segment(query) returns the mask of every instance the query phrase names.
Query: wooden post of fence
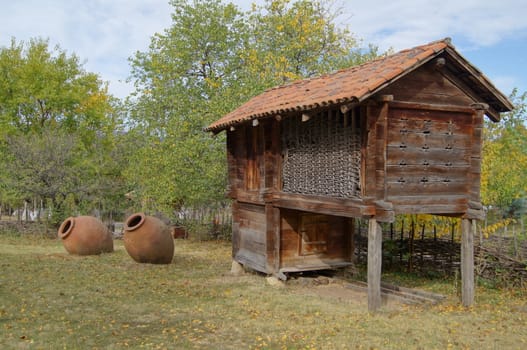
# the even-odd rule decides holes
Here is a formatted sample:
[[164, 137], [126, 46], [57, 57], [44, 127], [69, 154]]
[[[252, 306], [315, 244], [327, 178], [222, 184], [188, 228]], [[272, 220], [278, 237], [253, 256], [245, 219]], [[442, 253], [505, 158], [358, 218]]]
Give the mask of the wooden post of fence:
[[[434, 244], [434, 249], [432, 249], [433, 253], [433, 259], [434, 263], [436, 262], [437, 254], [437, 250], [435, 245]], [[433, 226], [434, 242], [438, 241], [437, 240], [437, 230], [436, 225]]]
[[[451, 226], [451, 247], [454, 247], [454, 239], [455, 227], [455, 223], [452, 223]], [[448, 253], [450, 266], [452, 266], [453, 258], [453, 250], [452, 248], [448, 250]]]
[[412, 219], [410, 231], [409, 236], [409, 253], [408, 268], [407, 266], [408, 272], [412, 272], [413, 270], [413, 265], [414, 245], [415, 225], [415, 221]]
[[[394, 244], [394, 223], [390, 223], [390, 238], [391, 244]], [[393, 266], [393, 262], [395, 250], [392, 250], [392, 253], [391, 251], [389, 257], [390, 259], [390, 266]]]
[[399, 251], [399, 259], [401, 263], [403, 259], [403, 253], [404, 235], [404, 218], [401, 222], [400, 238]]
[[474, 251], [473, 242], [475, 230], [475, 220], [466, 219], [462, 219], [462, 229], [461, 252], [461, 268], [462, 290], [462, 304], [466, 307], [471, 306], [474, 301]]

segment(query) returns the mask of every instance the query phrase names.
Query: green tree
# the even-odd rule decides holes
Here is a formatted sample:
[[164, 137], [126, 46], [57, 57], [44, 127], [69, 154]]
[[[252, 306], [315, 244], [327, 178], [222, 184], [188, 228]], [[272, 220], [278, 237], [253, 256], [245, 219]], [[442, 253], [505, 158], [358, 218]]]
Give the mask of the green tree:
[[233, 4], [225, 4], [219, 0], [173, 0], [172, 26], [163, 33], [153, 36], [148, 52], [139, 52], [131, 59], [133, 79], [136, 85], [135, 100], [129, 100], [133, 132], [145, 141], [135, 155], [127, 174], [144, 208], [167, 209], [223, 199], [226, 180], [224, 134], [212, 138], [201, 131], [204, 127], [265, 89], [289, 80], [320, 74], [362, 61], [376, 55], [372, 50], [364, 54], [358, 49], [353, 50], [357, 42], [348, 31], [338, 29], [333, 22], [336, 16], [329, 11], [328, 1], [267, 1], [263, 7], [255, 6], [251, 12], [243, 13]]
[[96, 74], [85, 72], [77, 55], [68, 55], [58, 47], [49, 50], [48, 40], [32, 39], [27, 44], [23, 42], [17, 43], [13, 38], [10, 47], [0, 47], [0, 127], [0, 174], [3, 185], [0, 189], [0, 201], [18, 202], [22, 199], [37, 199], [51, 203], [56, 207], [60, 207], [62, 199], [73, 196], [81, 209], [103, 199], [94, 199], [105, 192], [103, 184], [114, 191], [123, 186], [116, 186], [119, 177], [110, 156], [117, 143], [115, 130], [120, 124], [118, 101], [108, 94], [106, 84], [102, 82]]
[[485, 204], [497, 207], [504, 211], [511, 207], [515, 200], [526, 195], [527, 191], [527, 130], [526, 126], [527, 118], [527, 91], [520, 95], [515, 88], [510, 97], [516, 107], [512, 112], [506, 113], [502, 116], [502, 120], [498, 123], [487, 122], [484, 135], [482, 174], [482, 199]]
[[135, 124], [134, 134], [146, 140], [138, 150], [133, 162], [127, 172], [143, 205], [160, 210], [223, 198], [223, 186], [225, 182], [224, 153], [222, 138], [212, 139], [202, 132], [203, 127], [232, 108], [234, 102], [224, 99], [223, 92], [235, 84], [236, 73], [243, 64], [239, 52], [245, 40], [246, 25], [239, 10], [232, 4], [225, 5], [217, 0], [193, 1], [171, 0], [174, 9], [172, 26], [163, 33], [154, 36], [148, 52], [138, 52], [132, 59], [132, 75], [137, 88], [137, 98], [131, 109], [130, 115]]
[[83, 70], [78, 57], [74, 55], [69, 56], [57, 46], [50, 51], [48, 41], [41, 39], [31, 39], [27, 45], [23, 42], [17, 43], [13, 38], [10, 47], [0, 47], [0, 116], [0, 124], [4, 132], [38, 130], [48, 124], [58, 124], [70, 130], [84, 129], [94, 132], [104, 127], [107, 114], [111, 110], [110, 98], [107, 93], [106, 85], [100, 80], [96, 74], [88, 73]]
[[245, 51], [247, 66], [251, 77], [256, 77], [264, 83], [267, 87], [281, 84], [294, 80], [311, 77], [359, 64], [378, 56], [377, 48], [370, 45], [365, 51], [359, 47], [360, 41], [345, 27], [337, 26], [336, 19], [341, 13], [336, 5], [335, 1], [285, 0], [266, 0], [263, 6], [254, 6], [249, 18], [251, 32], [250, 47]]

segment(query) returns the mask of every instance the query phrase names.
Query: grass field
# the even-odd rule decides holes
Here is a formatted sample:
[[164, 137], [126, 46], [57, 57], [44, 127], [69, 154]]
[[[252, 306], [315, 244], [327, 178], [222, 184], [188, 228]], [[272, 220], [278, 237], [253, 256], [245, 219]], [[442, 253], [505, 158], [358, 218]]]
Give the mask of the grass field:
[[281, 287], [270, 286], [263, 275], [252, 273], [235, 276], [230, 274], [230, 244], [225, 242], [176, 241], [175, 259], [169, 266], [137, 264], [126, 254], [121, 241], [115, 241], [116, 249], [114, 253], [88, 257], [69, 256], [58, 240], [11, 234], [0, 234], [0, 349], [7, 349], [346, 349], [523, 349], [527, 347], [527, 291], [498, 290], [477, 287], [475, 306], [469, 309], [460, 308], [456, 282], [451, 279], [425, 280], [384, 275], [383, 280], [398, 279], [396, 283], [447, 294], [447, 299], [439, 305], [409, 306], [392, 302], [385, 305], [381, 311], [372, 315], [367, 312], [366, 295], [346, 289], [339, 283], [320, 285], [292, 281]]

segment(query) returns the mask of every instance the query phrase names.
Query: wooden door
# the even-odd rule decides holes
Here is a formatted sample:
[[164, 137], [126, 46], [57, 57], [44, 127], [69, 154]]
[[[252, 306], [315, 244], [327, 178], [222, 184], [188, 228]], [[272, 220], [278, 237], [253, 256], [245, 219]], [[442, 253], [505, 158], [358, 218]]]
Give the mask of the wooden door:
[[301, 256], [323, 254], [327, 253], [327, 245], [328, 233], [330, 229], [328, 219], [328, 217], [324, 215], [303, 214], [300, 216], [299, 239], [299, 255]]

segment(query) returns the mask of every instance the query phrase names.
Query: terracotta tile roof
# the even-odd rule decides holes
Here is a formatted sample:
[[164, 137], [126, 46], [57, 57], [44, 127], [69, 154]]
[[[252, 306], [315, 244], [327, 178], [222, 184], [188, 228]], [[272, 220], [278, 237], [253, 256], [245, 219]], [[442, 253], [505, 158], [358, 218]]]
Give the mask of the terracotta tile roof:
[[410, 72], [436, 56], [449, 47], [454, 50], [448, 38], [398, 52], [398, 53], [368, 62], [364, 64], [314, 78], [296, 81], [289, 84], [270, 89], [255, 97], [207, 127], [205, 130], [217, 132], [239, 123], [253, 119], [257, 119], [295, 111], [304, 111], [331, 104], [341, 104], [354, 101], [361, 102], [384, 87], [395, 79]]

